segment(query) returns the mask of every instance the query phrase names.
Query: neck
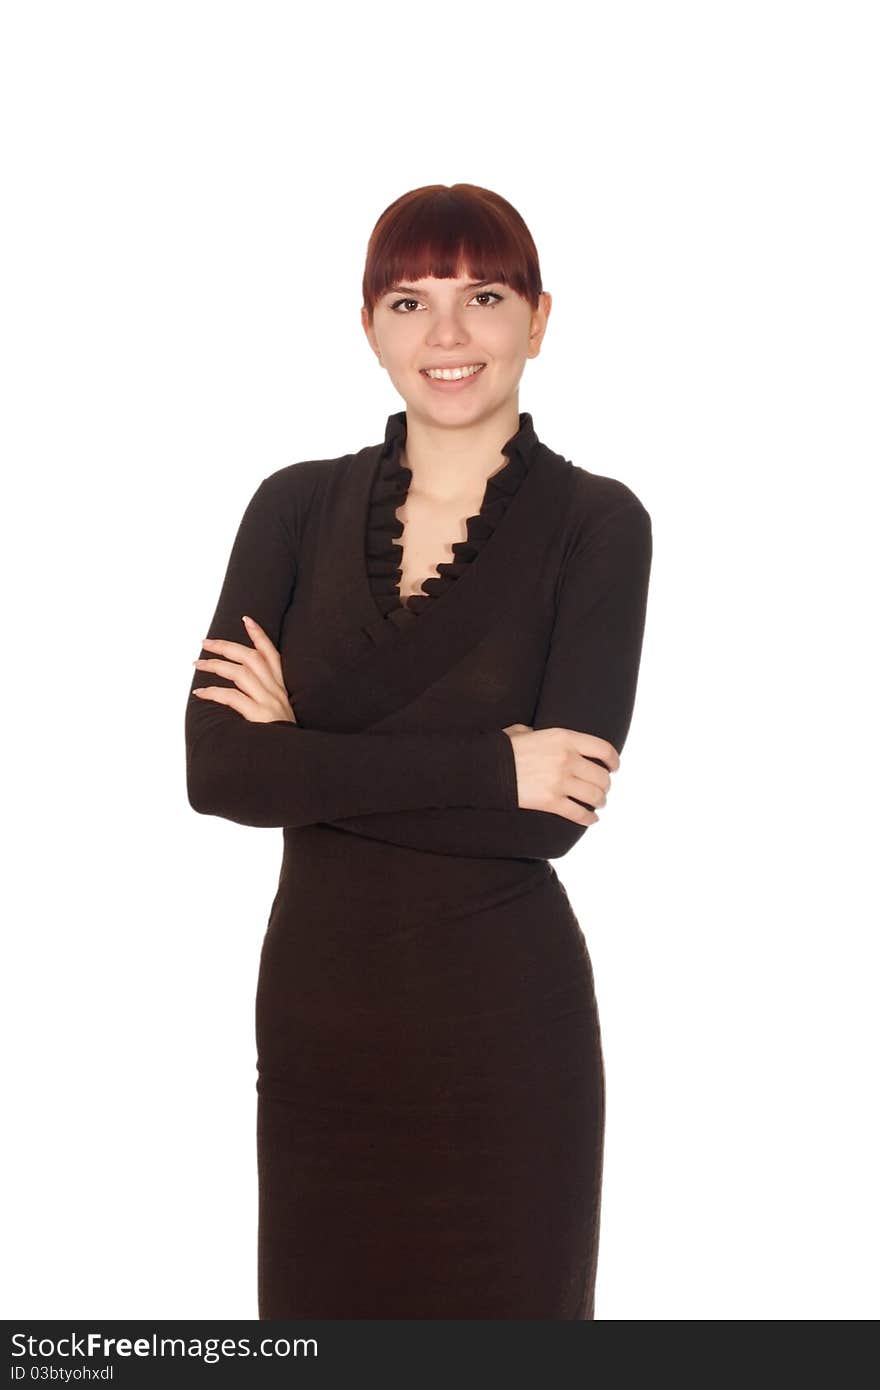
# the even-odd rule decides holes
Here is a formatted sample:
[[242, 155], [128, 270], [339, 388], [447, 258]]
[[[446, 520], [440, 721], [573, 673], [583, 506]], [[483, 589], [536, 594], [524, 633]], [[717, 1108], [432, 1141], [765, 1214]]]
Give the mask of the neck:
[[515, 397], [501, 409], [485, 419], [464, 427], [441, 426], [414, 413], [407, 407], [407, 432], [399, 461], [413, 472], [411, 490], [441, 503], [483, 493], [488, 478], [505, 466], [508, 460], [501, 447], [519, 430], [519, 400]]

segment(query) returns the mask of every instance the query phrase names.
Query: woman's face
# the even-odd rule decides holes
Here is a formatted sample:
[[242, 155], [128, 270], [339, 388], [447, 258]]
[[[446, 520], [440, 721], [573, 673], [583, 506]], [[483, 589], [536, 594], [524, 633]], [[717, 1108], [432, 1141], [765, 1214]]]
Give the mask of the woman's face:
[[[391, 287], [376, 304], [372, 328], [362, 308], [362, 320], [369, 342], [411, 412], [440, 420], [469, 421], [499, 407], [515, 394], [527, 359], [538, 355], [551, 305], [551, 294], [542, 292], [538, 309], [533, 311], [527, 301], [502, 282], [473, 283], [470, 279], [443, 279], [429, 277]], [[435, 386], [425, 375], [425, 368], [467, 366], [484, 364], [476, 375], [459, 384]]]

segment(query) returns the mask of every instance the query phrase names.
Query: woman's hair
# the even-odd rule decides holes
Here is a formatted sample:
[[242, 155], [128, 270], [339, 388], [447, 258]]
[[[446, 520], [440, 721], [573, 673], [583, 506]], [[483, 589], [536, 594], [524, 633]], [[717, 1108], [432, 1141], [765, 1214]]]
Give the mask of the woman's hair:
[[542, 284], [537, 250], [524, 220], [512, 205], [496, 193], [476, 185], [459, 183], [452, 185], [428, 185], [403, 194], [382, 212], [369, 239], [363, 282], [363, 300], [371, 325], [376, 304], [391, 284], [425, 277], [446, 278], [469, 275], [475, 280], [498, 281], [507, 284], [537, 310]]

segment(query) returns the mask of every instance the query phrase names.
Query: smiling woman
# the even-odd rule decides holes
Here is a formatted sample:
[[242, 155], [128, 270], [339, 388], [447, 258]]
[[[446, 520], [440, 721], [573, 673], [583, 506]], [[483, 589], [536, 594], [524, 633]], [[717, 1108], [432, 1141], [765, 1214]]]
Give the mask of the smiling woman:
[[407, 405], [387, 418], [384, 439], [336, 458], [299, 461], [263, 479], [244, 511], [186, 709], [187, 788], [194, 809], [244, 824], [284, 828], [282, 869], [261, 952], [256, 1008], [258, 1066], [259, 1306], [260, 1318], [593, 1319], [604, 1145], [605, 1078], [593, 972], [583, 933], [550, 860], [567, 854], [599, 818], [630, 727], [638, 678], [652, 551], [650, 514], [625, 483], [578, 466], [544, 444], [517, 397], [525, 362], [539, 353], [550, 309], [531, 239], [518, 213], [496, 194], [470, 185], [416, 189], [385, 210], [369, 242], [361, 318], [369, 344]]
[[364, 276], [362, 321], [370, 343], [401, 395], [409, 402], [415, 374], [429, 393], [457, 398], [468, 419], [506, 401], [516, 391], [526, 358], [538, 353], [551, 306], [551, 296], [542, 289], [537, 250], [520, 213], [498, 195], [471, 185], [422, 188], [397, 200], [382, 214], [370, 239]]

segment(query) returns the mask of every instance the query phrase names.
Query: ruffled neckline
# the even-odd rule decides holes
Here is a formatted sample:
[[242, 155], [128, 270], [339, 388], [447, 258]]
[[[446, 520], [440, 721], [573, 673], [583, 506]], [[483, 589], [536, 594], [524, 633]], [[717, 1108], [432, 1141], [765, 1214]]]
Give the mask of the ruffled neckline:
[[406, 410], [388, 416], [384, 444], [370, 492], [365, 542], [367, 578], [380, 615], [401, 626], [416, 618], [457, 581], [474, 560], [498, 526], [529, 468], [533, 446], [538, 441], [530, 412], [520, 412], [518, 431], [501, 447], [507, 461], [487, 482], [479, 512], [466, 519], [466, 538], [452, 544], [453, 559], [436, 565], [438, 575], [423, 580], [420, 591], [403, 600], [399, 592], [403, 546], [395, 540], [403, 534], [404, 524], [395, 514], [407, 497], [413, 471], [399, 462], [407, 431]]

